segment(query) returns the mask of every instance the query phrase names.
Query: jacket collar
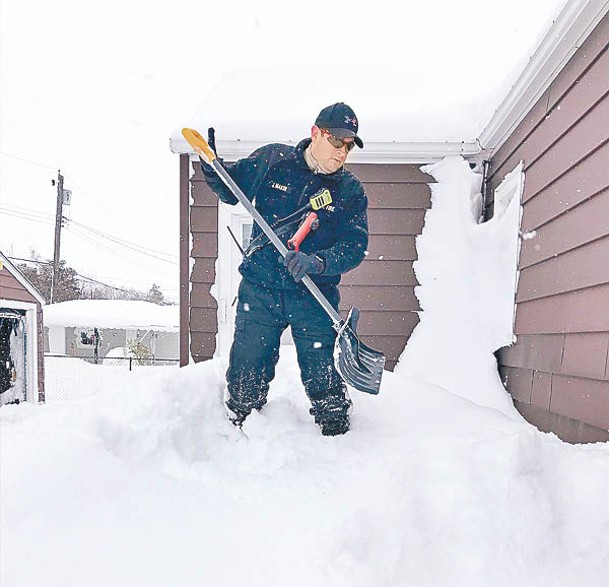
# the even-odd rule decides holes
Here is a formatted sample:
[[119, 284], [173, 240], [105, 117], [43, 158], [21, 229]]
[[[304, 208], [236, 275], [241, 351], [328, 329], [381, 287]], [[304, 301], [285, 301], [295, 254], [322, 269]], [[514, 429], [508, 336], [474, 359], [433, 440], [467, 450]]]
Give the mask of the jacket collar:
[[[306, 138], [299, 142], [294, 149], [292, 156], [296, 162], [296, 164], [300, 167], [310, 171], [310, 169], [305, 159], [304, 152], [312, 142], [312, 138]], [[324, 177], [334, 181], [338, 181], [342, 179], [344, 174], [344, 166], [343, 166], [335, 172], [330, 174], [318, 174], [322, 177]]]

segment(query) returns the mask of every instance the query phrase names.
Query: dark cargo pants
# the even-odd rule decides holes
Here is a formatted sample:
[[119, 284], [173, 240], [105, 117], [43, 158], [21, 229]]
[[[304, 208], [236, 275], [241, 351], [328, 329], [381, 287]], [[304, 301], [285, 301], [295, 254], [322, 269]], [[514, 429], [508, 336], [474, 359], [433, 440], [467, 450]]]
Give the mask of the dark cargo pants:
[[[273, 290], [243, 279], [240, 286], [234, 336], [227, 375], [227, 407], [239, 417], [244, 418], [254, 409], [260, 409], [266, 403], [270, 383], [273, 379], [278, 358], [281, 334], [290, 324], [295, 345], [303, 384], [312, 407], [310, 411], [318, 424], [344, 419], [351, 405], [345, 385], [334, 367], [333, 351], [336, 334], [330, 319], [320, 305], [302, 284], [286, 290]], [[339, 293], [335, 286], [319, 288], [334, 307], [338, 309]]]

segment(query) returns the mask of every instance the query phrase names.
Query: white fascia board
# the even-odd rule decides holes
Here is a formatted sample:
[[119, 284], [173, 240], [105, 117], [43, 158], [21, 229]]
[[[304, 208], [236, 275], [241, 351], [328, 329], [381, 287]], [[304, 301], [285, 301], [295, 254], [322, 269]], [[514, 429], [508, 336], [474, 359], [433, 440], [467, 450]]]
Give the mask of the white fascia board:
[[500, 147], [516, 128], [558, 75], [569, 60], [609, 10], [609, 0], [568, 0], [514, 85], [506, 96], [481, 134], [478, 140], [485, 151], [492, 151]]
[[[349, 156], [349, 163], [378, 164], [395, 164], [430, 163], [442, 159], [447, 156], [460, 155], [464, 157], [471, 157], [479, 154], [482, 151], [478, 142], [433, 142], [413, 143], [391, 142], [367, 142], [364, 150], [354, 149]], [[233, 161], [248, 155], [266, 143], [251, 141], [218, 141], [217, 147], [223, 158], [227, 161]], [[178, 138], [171, 138], [170, 147], [173, 153], [189, 153], [193, 159], [199, 160], [186, 141]]]

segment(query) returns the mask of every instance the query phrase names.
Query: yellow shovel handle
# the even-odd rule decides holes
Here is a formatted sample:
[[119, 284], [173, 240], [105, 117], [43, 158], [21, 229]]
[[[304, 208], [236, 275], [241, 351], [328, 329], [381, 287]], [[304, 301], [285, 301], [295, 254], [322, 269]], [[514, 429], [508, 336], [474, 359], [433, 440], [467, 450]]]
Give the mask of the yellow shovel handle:
[[216, 157], [215, 153], [212, 150], [207, 142], [200, 133], [193, 129], [189, 128], [182, 128], [182, 134], [186, 140], [194, 150], [196, 152], [206, 160], [206, 162], [211, 164]]

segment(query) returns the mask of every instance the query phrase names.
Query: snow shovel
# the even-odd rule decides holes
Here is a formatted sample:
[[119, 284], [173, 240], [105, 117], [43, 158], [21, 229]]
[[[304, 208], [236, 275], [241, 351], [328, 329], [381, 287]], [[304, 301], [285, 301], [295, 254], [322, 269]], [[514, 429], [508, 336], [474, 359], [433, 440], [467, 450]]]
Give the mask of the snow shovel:
[[[384, 354], [366, 345], [357, 337], [356, 329], [360, 311], [356, 308], [351, 309], [346, 320], [342, 319], [309, 276], [305, 275], [301, 282], [306, 286], [332, 320], [337, 334], [334, 353], [335, 366], [340, 375], [349, 385], [362, 392], [373, 394], [379, 393], [385, 361]], [[286, 256], [288, 249], [230, 176], [204, 138], [195, 129], [183, 128], [182, 134], [191, 146], [213, 169], [223, 182], [240, 201], [282, 256]]]

